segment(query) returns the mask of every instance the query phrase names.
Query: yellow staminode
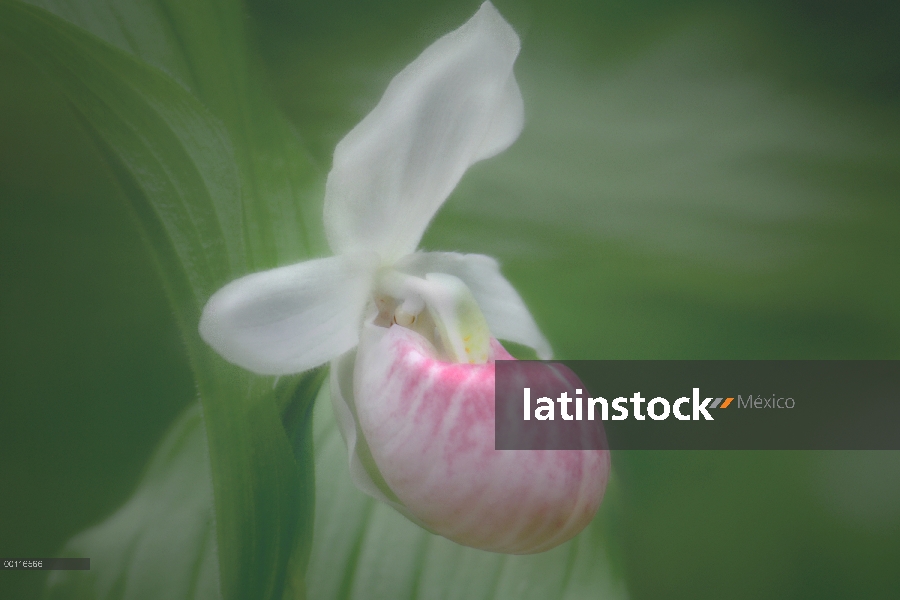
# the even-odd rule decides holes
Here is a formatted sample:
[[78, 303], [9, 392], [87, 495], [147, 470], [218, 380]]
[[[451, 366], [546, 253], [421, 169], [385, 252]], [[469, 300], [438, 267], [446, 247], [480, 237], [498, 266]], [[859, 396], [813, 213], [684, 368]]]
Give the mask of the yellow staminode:
[[469, 288], [457, 277], [441, 273], [428, 273], [426, 277], [429, 292], [424, 301], [435, 323], [444, 351], [453, 362], [476, 364], [487, 363], [491, 356], [491, 334], [486, 320]]

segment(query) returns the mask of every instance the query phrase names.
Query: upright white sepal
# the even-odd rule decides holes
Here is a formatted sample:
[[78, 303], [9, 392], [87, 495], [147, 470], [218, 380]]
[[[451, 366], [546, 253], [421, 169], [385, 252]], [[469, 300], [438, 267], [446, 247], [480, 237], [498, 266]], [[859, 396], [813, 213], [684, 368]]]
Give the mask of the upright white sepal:
[[516, 33], [488, 1], [466, 24], [435, 42], [392, 80], [380, 102], [336, 147], [333, 166], [327, 180], [324, 213], [325, 228], [331, 248], [336, 254], [362, 248], [379, 253], [386, 264], [414, 251], [428, 224], [470, 165], [508, 147], [520, 133], [523, 121], [523, 103], [511, 69], [521, 47]]

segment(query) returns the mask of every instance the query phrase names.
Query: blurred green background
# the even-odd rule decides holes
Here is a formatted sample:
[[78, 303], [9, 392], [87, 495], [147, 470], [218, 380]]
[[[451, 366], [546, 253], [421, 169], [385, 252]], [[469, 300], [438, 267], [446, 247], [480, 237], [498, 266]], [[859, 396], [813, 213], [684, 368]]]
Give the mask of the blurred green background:
[[[516, 71], [526, 101], [526, 128], [511, 150], [472, 169], [428, 230], [423, 247], [496, 255], [562, 358], [900, 358], [900, 4], [885, 2], [699, 2], [496, 2], [497, 7], [519, 32], [524, 46]], [[192, 380], [164, 294], [116, 182], [61, 94], [16, 50], [0, 43], [0, 545], [2, 556], [51, 556], [74, 534], [104, 518], [130, 495], [154, 446], [171, 420], [195, 398]], [[900, 454], [884, 452], [618, 452], [612, 456], [622, 495], [613, 520], [613, 542], [633, 598], [900, 598]], [[334, 144], [374, 106], [390, 78], [434, 39], [468, 19], [478, 2], [301, 2], [258, 0], [247, 3], [248, 23], [271, 89], [326, 174]], [[41, 573], [0, 572], [0, 598], [36, 598], [44, 581]]]

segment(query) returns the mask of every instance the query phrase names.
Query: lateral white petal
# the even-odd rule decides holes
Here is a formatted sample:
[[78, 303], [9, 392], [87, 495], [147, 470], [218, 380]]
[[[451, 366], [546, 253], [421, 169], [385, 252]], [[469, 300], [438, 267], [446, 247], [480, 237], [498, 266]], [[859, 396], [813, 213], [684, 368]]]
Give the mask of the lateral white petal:
[[356, 345], [364, 308], [371, 288], [372, 266], [370, 262], [354, 257], [339, 256], [312, 260], [249, 275], [229, 283], [214, 294], [204, 308], [200, 323], [201, 337], [228, 361], [260, 374], [280, 375], [301, 372], [325, 363]]
[[511, 69], [521, 46], [516, 33], [488, 1], [466, 24], [436, 41], [392, 80], [380, 102], [336, 147], [332, 169], [327, 180], [324, 210], [325, 229], [332, 249], [336, 254], [362, 248], [379, 252], [388, 263], [414, 250], [429, 222], [469, 166], [506, 148], [520, 133], [523, 120], [522, 100]]
[[485, 255], [442, 252], [419, 252], [402, 258], [395, 266], [397, 270], [420, 277], [432, 272], [446, 273], [458, 277], [469, 287], [481, 310], [494, 337], [522, 344], [535, 349], [538, 357], [545, 360], [552, 357], [552, 348], [541, 332], [521, 297], [500, 271], [497, 261]]

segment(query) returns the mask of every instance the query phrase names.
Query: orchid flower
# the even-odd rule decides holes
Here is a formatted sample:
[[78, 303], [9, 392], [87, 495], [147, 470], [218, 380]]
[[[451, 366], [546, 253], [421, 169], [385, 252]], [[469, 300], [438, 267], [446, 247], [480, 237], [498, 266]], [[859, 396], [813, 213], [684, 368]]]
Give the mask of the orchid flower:
[[494, 359], [512, 359], [496, 338], [531, 346], [541, 358], [550, 358], [550, 347], [522, 300], [491, 257], [415, 250], [428, 224], [470, 165], [504, 151], [518, 136], [523, 126], [523, 101], [512, 70], [520, 45], [516, 33], [488, 1], [466, 24], [435, 42], [392, 80], [379, 104], [337, 145], [325, 192], [324, 225], [333, 255], [246, 276], [223, 286], [206, 304], [199, 327], [203, 339], [229, 361], [260, 374], [280, 375], [302, 372], [331, 361], [330, 390], [337, 421], [349, 449], [351, 477], [361, 490], [388, 504], [427, 529], [466, 545], [500, 552], [521, 553], [541, 551], [572, 537], [591, 520], [603, 494], [610, 467], [606, 451], [499, 451], [494, 449]]

